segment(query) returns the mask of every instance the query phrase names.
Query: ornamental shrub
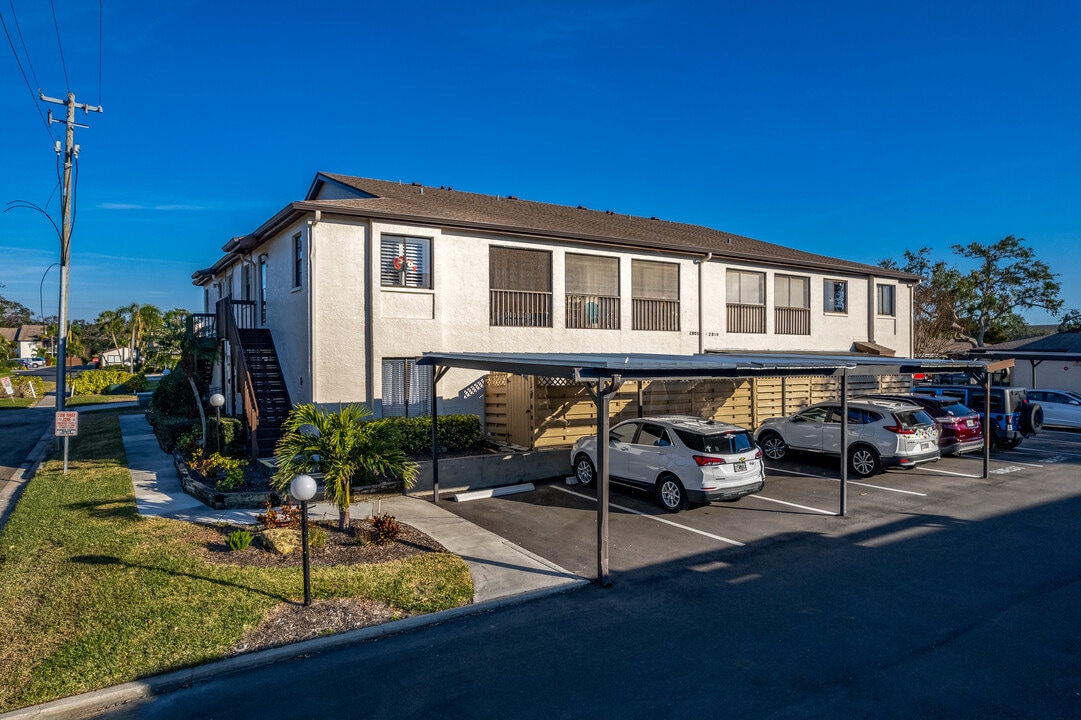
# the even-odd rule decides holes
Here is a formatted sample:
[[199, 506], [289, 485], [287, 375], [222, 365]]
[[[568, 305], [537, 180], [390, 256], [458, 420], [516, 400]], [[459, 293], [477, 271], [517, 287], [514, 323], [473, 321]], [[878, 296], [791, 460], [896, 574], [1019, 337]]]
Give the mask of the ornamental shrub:
[[72, 388], [76, 395], [89, 395], [104, 394], [114, 386], [120, 386], [124, 391], [133, 392], [136, 386], [147, 387], [147, 382], [145, 376], [132, 374], [122, 370], [108, 369], [86, 370], [72, 381]]
[[230, 533], [227, 537], [227, 545], [231, 551], [238, 551], [243, 550], [249, 546], [253, 539], [252, 534], [246, 530], [237, 530]]
[[171, 453], [178, 448], [179, 442], [184, 438], [194, 437], [196, 445], [201, 432], [197, 422], [193, 423], [191, 418], [184, 416], [165, 415], [152, 409], [147, 412], [147, 418], [154, 431], [160, 446], [164, 452]]
[[219, 491], [228, 491], [244, 485], [246, 480], [244, 471], [247, 461], [243, 459], [226, 457], [216, 452], [206, 455], [200, 447], [194, 451], [189, 462], [190, 467], [198, 472], [206, 479], [215, 481], [215, 489]]
[[24, 375], [11, 378], [14, 397], [23, 398], [29, 398], [34, 397], [41, 398], [45, 393], [44, 384], [40, 377], [32, 375]]
[[161, 378], [151, 398], [150, 404], [151, 410], [165, 416], [176, 416], [194, 419], [198, 417], [198, 410], [196, 404], [196, 400], [186, 375], [182, 372], [174, 372]]
[[371, 518], [372, 532], [372, 540], [378, 545], [385, 545], [395, 542], [400, 536], [401, 532], [401, 528], [396, 518], [388, 514], [375, 515]]

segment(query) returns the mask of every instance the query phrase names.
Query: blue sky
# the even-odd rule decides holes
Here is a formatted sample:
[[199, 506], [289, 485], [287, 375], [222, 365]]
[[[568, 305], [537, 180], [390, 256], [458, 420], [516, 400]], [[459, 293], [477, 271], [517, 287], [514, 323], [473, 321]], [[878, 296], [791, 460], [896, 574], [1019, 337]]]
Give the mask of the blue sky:
[[[778, 2], [462, 2], [358, 3], [351, 0], [238, 2], [101, 0], [99, 46], [99, 4], [88, 0], [54, 0], [56, 23], [47, 2], [11, 0], [0, 9], [31, 85], [56, 98], [73, 89], [79, 102], [103, 105], [104, 114], [78, 114], [79, 178], [71, 271], [70, 316], [85, 319], [132, 302], [200, 310], [202, 294], [190, 284], [190, 273], [214, 263], [228, 238], [249, 232], [306, 191], [317, 170], [420, 183], [694, 223], [831, 256], [872, 264], [922, 246], [964, 268], [949, 246], [1023, 236], [1059, 276], [1066, 308], [1081, 308], [1081, 284], [1069, 270], [1081, 266], [1081, 7], [1075, 0], [1023, 2]], [[6, 39], [0, 39], [0, 203], [21, 199], [47, 206], [59, 225], [56, 155], [42, 115], [48, 107], [32, 98]], [[29, 210], [0, 214], [0, 294], [38, 311], [56, 312], [58, 242], [46, 219]], [[1045, 313], [1032, 312], [1030, 322], [1049, 322]]]

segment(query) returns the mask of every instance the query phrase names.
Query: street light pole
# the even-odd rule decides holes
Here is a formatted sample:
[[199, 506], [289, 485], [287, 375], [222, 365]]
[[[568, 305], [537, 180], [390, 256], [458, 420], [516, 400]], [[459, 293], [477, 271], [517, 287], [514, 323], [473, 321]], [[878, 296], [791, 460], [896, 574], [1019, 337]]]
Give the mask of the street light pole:
[[302, 474], [295, 476], [290, 485], [290, 495], [301, 501], [302, 521], [302, 541], [304, 596], [304, 606], [310, 606], [311, 602], [310, 569], [310, 561], [308, 531], [308, 513], [307, 502], [316, 494], [316, 482], [310, 475]]
[[39, 285], [39, 300], [41, 321], [44, 325], [45, 319], [43, 305], [43, 283], [48, 273], [52, 268], [61, 265], [57, 262], [50, 265], [44, 272]]

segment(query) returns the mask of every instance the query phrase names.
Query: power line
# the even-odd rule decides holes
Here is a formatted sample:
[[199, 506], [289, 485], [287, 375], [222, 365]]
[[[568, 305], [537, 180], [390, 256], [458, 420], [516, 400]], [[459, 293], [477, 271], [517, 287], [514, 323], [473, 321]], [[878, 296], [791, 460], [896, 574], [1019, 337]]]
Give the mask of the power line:
[[40, 117], [51, 142], [53, 139], [50, 124], [43, 113], [28, 79], [20, 57], [15, 47], [2, 13], [0, 13], [0, 25], [2, 25], [9, 44], [28, 90], [29, 91], [36, 110]]
[[34, 86], [40, 87], [40, 83], [36, 77], [36, 73], [33, 66], [31, 57], [26, 45], [24, 37], [21, 31], [21, 27], [14, 6], [14, 0], [9, 0], [9, 3], [21, 45], [34, 81]]
[[58, 44], [62, 65], [65, 76], [66, 88], [70, 92], [71, 85], [68, 76], [60, 34], [55, 8], [54, 0], [50, 0], [50, 2]]

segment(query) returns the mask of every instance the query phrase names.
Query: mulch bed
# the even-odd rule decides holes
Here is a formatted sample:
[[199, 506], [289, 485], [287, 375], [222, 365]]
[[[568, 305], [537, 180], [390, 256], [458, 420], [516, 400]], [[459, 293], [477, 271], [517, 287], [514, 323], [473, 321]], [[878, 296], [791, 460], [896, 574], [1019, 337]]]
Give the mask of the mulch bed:
[[[250, 630], [226, 655], [231, 656], [384, 623], [410, 616], [405, 612], [392, 608], [383, 602], [354, 598], [340, 598], [314, 601], [308, 608], [299, 603], [284, 603], [274, 608], [258, 626]], [[399, 523], [401, 532], [397, 541], [380, 546], [371, 541], [371, 524], [369, 520], [352, 520], [346, 531], [339, 530], [336, 520], [311, 522], [310, 527], [318, 527], [327, 534], [322, 547], [310, 548], [310, 562], [313, 567], [380, 563], [407, 558], [424, 552], [447, 552], [443, 546], [429, 536], [406, 524]], [[203, 548], [207, 562], [247, 567], [274, 568], [302, 568], [302, 553], [298, 551], [285, 556], [263, 549], [257, 536], [248, 547], [240, 551], [231, 551], [226, 544], [228, 534], [240, 528], [227, 526], [208, 527], [209, 537]]]

